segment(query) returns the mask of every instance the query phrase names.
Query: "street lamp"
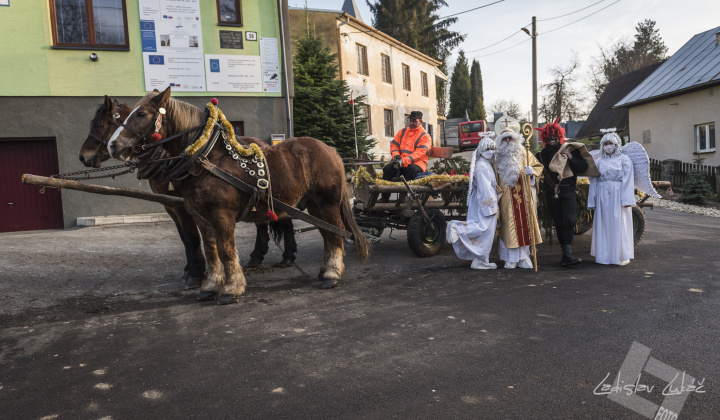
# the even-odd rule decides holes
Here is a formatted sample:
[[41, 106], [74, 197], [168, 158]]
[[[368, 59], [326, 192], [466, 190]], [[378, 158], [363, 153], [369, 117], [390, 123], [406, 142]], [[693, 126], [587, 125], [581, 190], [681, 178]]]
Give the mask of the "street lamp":
[[[537, 36], [536, 27], [536, 17], [532, 16], [532, 32], [525, 27], [520, 29], [532, 38], [532, 110], [533, 118], [532, 123], [536, 128], [538, 125], [537, 92], [537, 51], [536, 40]], [[537, 149], [537, 133], [533, 133], [531, 144], [534, 151]]]

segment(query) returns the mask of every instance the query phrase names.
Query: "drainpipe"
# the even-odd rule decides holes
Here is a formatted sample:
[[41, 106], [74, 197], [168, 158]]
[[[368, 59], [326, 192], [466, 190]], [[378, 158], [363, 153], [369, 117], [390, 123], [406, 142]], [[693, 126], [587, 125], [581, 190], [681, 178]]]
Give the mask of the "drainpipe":
[[283, 79], [285, 94], [286, 122], [288, 138], [294, 137], [291, 113], [292, 110], [290, 104], [289, 78], [286, 59], [283, 10], [287, 10], [287, 6], [285, 3], [285, 9], [282, 7], [286, 0], [277, 0], [279, 26], [280, 42], [281, 62], [282, 60]]

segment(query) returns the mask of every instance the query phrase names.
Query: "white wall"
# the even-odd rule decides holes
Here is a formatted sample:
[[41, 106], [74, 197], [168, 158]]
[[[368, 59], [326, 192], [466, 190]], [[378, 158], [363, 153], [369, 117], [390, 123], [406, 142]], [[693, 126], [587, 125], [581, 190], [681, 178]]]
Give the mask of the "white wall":
[[[340, 27], [340, 69], [342, 77], [353, 91], [353, 96], [366, 95], [365, 102], [371, 106], [372, 137], [377, 141], [374, 151], [376, 159], [382, 156], [389, 160], [389, 144], [396, 132], [406, 126], [405, 115], [415, 110], [423, 112], [423, 122], [432, 125], [433, 146], [440, 146], [440, 136], [438, 132], [436, 100], [435, 69], [434, 64], [428, 60], [423, 60], [412, 54], [405, 48], [374, 36], [366, 28], [349, 23]], [[357, 67], [356, 42], [367, 47], [368, 75], [358, 74]], [[381, 53], [390, 56], [392, 84], [382, 82], [382, 74]], [[384, 136], [384, 109], [393, 109], [393, 136]], [[403, 89], [402, 63], [410, 67], [411, 90], [407, 91]], [[428, 96], [423, 96], [421, 86], [421, 71], [427, 74], [428, 82]]]
[[[695, 125], [714, 122], [716, 129], [716, 147], [718, 151], [699, 154], [705, 159], [704, 164], [714, 166], [720, 165], [720, 102], [720, 87], [714, 87], [642, 105], [631, 107], [629, 111], [630, 140], [639, 142], [644, 146], [651, 158], [660, 160], [675, 159], [685, 162], [692, 162], [695, 157]], [[650, 130], [650, 143], [643, 142], [643, 133]]]

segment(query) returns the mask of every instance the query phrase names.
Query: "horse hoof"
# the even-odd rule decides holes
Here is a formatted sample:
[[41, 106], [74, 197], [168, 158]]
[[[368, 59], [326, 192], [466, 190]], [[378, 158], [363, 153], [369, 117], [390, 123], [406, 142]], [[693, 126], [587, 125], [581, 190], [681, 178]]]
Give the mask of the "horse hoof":
[[257, 267], [261, 265], [263, 260], [255, 257], [251, 257], [247, 264], [246, 263], [246, 267]]
[[213, 291], [201, 291], [196, 297], [198, 301], [204, 301], [213, 300], [217, 294]]
[[284, 258], [278, 265], [278, 267], [283, 268], [292, 267], [290, 266], [294, 265], [294, 259], [288, 258]]
[[324, 279], [321, 285], [321, 289], [328, 289], [336, 287], [339, 283], [339, 279], [331, 279], [327, 278], [329, 279]]
[[200, 287], [203, 279], [198, 277], [187, 277], [185, 280], [185, 288], [186, 290], [193, 289]]
[[238, 303], [239, 299], [239, 295], [229, 294], [222, 294], [221, 296], [217, 298], [217, 304], [220, 305], [225, 305], [229, 304]]

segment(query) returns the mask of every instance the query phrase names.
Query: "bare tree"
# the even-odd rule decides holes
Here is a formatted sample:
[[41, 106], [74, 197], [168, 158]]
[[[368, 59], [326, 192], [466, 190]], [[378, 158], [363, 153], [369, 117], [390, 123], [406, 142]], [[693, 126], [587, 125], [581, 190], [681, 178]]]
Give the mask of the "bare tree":
[[577, 77], [575, 73], [580, 64], [576, 54], [575, 53], [569, 65], [565, 68], [557, 67], [550, 69], [553, 80], [549, 83], [542, 85], [542, 89], [547, 93], [543, 96], [539, 111], [541, 117], [546, 121], [552, 121], [558, 117], [562, 120], [571, 120], [581, 118], [585, 116], [585, 111], [583, 107], [584, 99], [578, 89], [574, 86]]
[[515, 119], [522, 120], [524, 117], [519, 104], [513, 99], [505, 100], [506, 99], [496, 100], [489, 108], [492, 112], [490, 113], [503, 112]]

